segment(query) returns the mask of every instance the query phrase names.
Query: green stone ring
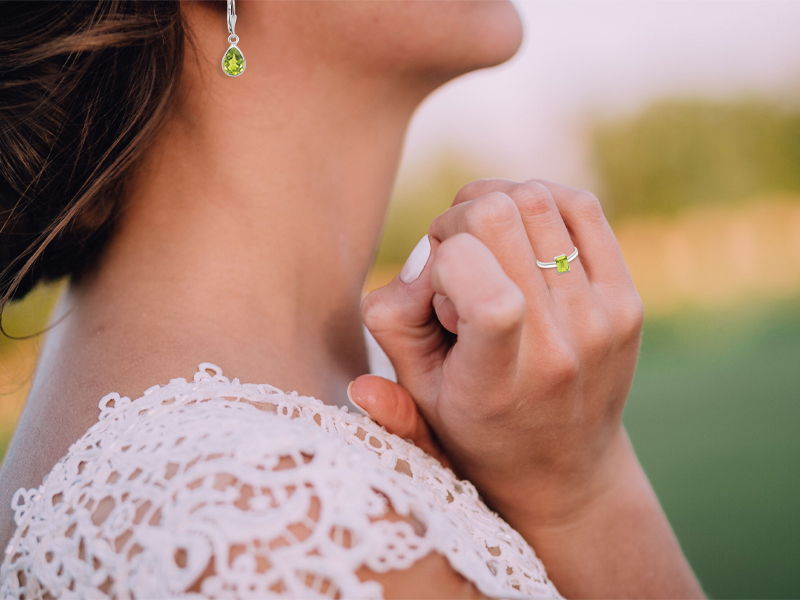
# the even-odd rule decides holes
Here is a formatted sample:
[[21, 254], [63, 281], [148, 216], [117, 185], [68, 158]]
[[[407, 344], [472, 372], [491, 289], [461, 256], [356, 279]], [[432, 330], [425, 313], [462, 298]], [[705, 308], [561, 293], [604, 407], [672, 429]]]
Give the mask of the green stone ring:
[[545, 262], [535, 261], [540, 268], [556, 268], [558, 274], [568, 272], [570, 268], [568, 264], [578, 256], [578, 249], [575, 247], [573, 252], [569, 256], [565, 255], [554, 257], [554, 262]]

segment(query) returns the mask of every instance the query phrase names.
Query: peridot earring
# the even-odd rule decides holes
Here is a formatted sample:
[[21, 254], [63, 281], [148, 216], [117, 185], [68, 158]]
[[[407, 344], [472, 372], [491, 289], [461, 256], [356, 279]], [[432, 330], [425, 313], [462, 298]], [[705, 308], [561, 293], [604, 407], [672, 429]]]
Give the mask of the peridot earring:
[[243, 73], [246, 67], [246, 60], [237, 45], [240, 38], [235, 33], [235, 26], [237, 18], [235, 8], [235, 0], [227, 0], [227, 22], [229, 34], [228, 41], [230, 45], [223, 57], [222, 62], [222, 68], [225, 73], [232, 77], [237, 77]]

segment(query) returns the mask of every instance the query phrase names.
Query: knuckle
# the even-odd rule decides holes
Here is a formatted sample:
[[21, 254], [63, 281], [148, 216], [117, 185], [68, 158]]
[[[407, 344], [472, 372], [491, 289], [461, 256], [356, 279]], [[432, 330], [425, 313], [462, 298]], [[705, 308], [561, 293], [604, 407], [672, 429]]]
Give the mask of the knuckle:
[[465, 211], [465, 221], [467, 230], [478, 234], [488, 232], [507, 229], [514, 224], [519, 215], [516, 205], [508, 195], [498, 192], [494, 192], [475, 200]]
[[619, 320], [620, 336], [623, 341], [631, 341], [638, 340], [641, 334], [644, 318], [644, 310], [642, 302], [637, 292], [633, 291], [630, 298], [625, 302], [620, 310]]
[[450, 218], [447, 210], [434, 218], [429, 225], [428, 234], [433, 238], [439, 240], [443, 240], [445, 230], [446, 220]]
[[572, 208], [578, 217], [588, 219], [599, 221], [605, 221], [605, 216], [600, 201], [593, 193], [581, 190], [574, 193], [571, 199]]
[[531, 217], [535, 217], [548, 214], [556, 210], [556, 206], [553, 196], [547, 188], [537, 183], [526, 183], [517, 185], [512, 189], [511, 193], [520, 213], [525, 216]]
[[365, 297], [361, 305], [361, 315], [364, 325], [371, 331], [380, 331], [386, 329], [390, 324], [394, 322], [394, 311], [389, 303], [382, 298], [381, 294], [377, 291], [369, 294]]
[[460, 232], [444, 240], [437, 249], [436, 254], [436, 262], [440, 265], [448, 265], [455, 261], [459, 261], [465, 252], [470, 252], [480, 241], [474, 236], [468, 233]]
[[526, 301], [521, 291], [515, 286], [510, 286], [507, 290], [493, 295], [469, 308], [464, 317], [467, 321], [472, 323], [483, 332], [501, 335], [510, 333], [521, 327], [526, 313]]
[[548, 377], [555, 388], [567, 387], [573, 384], [579, 377], [581, 364], [577, 353], [572, 349], [563, 344], [549, 351], [546, 363]]
[[485, 188], [485, 187], [491, 180], [486, 178], [482, 178], [468, 183], [461, 187], [454, 198], [453, 205], [455, 205], [475, 196], [478, 191]]

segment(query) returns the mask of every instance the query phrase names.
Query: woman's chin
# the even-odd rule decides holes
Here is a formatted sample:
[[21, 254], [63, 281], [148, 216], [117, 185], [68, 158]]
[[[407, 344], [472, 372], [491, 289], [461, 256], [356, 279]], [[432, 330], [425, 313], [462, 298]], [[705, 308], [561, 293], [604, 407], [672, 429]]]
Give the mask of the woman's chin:
[[[515, 55], [522, 41], [522, 24], [517, 10], [509, 0], [409, 0], [392, 2], [350, 2], [310, 3], [316, 10], [310, 15], [306, 3], [301, 3], [302, 13], [290, 14], [291, 4], [286, 7], [287, 15], [271, 15], [271, 22], [286, 22], [287, 17], [300, 17], [304, 29], [309, 21], [316, 21], [314, 29], [326, 39], [327, 53], [345, 61], [366, 66], [372, 71], [377, 67], [387, 73], [418, 74], [436, 79], [445, 79], [476, 69], [498, 65]], [[270, 8], [271, 3], [265, 3], [265, 8]]]
[[480, 21], [479, 25], [480, 29], [470, 41], [475, 63], [472, 68], [478, 68], [494, 66], [502, 63], [513, 57], [519, 49], [523, 40], [523, 27], [519, 14], [514, 6], [510, 1], [492, 0], [488, 2], [468, 2], [476, 5], [483, 10], [476, 11]]
[[421, 70], [431, 72], [438, 72], [445, 76], [451, 77], [473, 70], [498, 65], [512, 58], [520, 47], [523, 37], [523, 29], [520, 17], [513, 4], [506, 0], [463, 0], [444, 2], [419, 2], [421, 9], [425, 7], [427, 14], [418, 16], [424, 25], [417, 32], [414, 45], [419, 49], [415, 57]]

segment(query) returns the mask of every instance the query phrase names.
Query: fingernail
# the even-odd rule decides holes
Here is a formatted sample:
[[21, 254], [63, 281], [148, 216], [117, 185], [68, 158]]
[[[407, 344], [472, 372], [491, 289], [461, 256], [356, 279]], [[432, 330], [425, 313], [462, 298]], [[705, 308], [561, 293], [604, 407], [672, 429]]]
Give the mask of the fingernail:
[[354, 401], [352, 395], [352, 387], [355, 381], [351, 381], [347, 388], [347, 396], [350, 402], [356, 409], [369, 418], [372, 419], [371, 415], [363, 408]]
[[431, 247], [428, 235], [425, 235], [418, 243], [412, 251], [405, 263], [400, 273], [400, 279], [405, 283], [411, 283], [419, 277], [426, 265], [430, 255]]

